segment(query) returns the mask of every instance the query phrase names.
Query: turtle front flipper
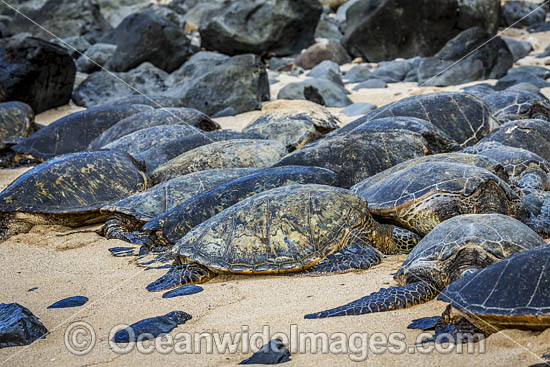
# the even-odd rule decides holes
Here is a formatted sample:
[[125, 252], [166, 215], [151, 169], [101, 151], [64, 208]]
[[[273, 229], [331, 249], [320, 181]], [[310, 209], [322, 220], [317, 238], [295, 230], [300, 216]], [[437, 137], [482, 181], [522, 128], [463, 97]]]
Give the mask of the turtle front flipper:
[[146, 289], [151, 292], [162, 291], [189, 284], [198, 284], [203, 283], [215, 277], [217, 275], [208, 268], [197, 263], [192, 263], [175, 266], [169, 272], [147, 286]]
[[429, 301], [435, 298], [439, 292], [431, 284], [424, 282], [416, 282], [404, 286], [385, 288], [343, 306], [317, 313], [305, 315], [305, 319], [323, 318], [339, 316], [358, 315], [378, 312], [382, 312], [406, 308]]
[[356, 242], [352, 242], [351, 244], [336, 252], [330, 255], [312, 267], [303, 272], [307, 274], [318, 275], [334, 273], [342, 273], [354, 270], [365, 270], [381, 263], [382, 255], [378, 250], [369, 245], [361, 245]]
[[126, 224], [122, 221], [116, 218], [112, 218], [107, 220], [104, 226], [103, 231], [105, 238], [110, 239], [116, 239], [124, 241], [129, 243], [136, 244], [141, 244], [150, 245], [152, 241], [151, 241], [147, 235], [129, 231]]

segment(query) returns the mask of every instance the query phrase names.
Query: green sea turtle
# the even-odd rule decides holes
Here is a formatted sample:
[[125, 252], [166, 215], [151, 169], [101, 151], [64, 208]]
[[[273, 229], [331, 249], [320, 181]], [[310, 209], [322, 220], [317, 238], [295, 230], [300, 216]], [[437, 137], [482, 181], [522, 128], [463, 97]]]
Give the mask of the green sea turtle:
[[341, 135], [327, 136], [303, 147], [283, 157], [275, 166], [298, 165], [324, 167], [337, 173], [339, 177], [339, 186], [347, 188], [373, 175], [404, 161], [430, 153], [426, 140], [419, 134], [411, 131], [401, 130], [390, 130], [386, 131], [359, 131]]
[[491, 133], [482, 140], [483, 142], [492, 141], [498, 142], [504, 145], [524, 149], [532, 152], [549, 161], [550, 161], [550, 124], [548, 121], [536, 119], [526, 119], [524, 120], [510, 121], [491, 131]]
[[480, 155], [472, 154], [468, 154], [460, 152], [453, 152], [451, 153], [447, 153], [435, 154], [416, 158], [405, 161], [383, 171], [373, 176], [369, 177], [352, 187], [352, 191], [359, 192], [364, 188], [371, 186], [376, 183], [395, 173], [404, 169], [418, 164], [432, 162], [445, 162], [471, 165], [486, 169], [508, 183], [508, 177], [501, 164], [491, 158]]
[[165, 95], [132, 95], [109, 101], [111, 105], [131, 105], [135, 104], [148, 105], [155, 108], [172, 107], [184, 107], [184, 104], [181, 98], [174, 97]]
[[550, 119], [550, 102], [543, 96], [524, 91], [510, 91], [506, 90], [485, 95], [482, 98], [489, 107], [494, 117], [501, 122], [506, 122], [523, 119], [531, 119], [542, 118], [547, 120]]
[[444, 153], [454, 151], [460, 149], [456, 142], [440, 129], [430, 122], [422, 119], [411, 117], [396, 116], [396, 117], [381, 118], [368, 121], [358, 126], [352, 130], [352, 132], [363, 131], [382, 131], [398, 129], [399, 130], [407, 130], [419, 133], [426, 139], [429, 148], [432, 153]]
[[146, 189], [149, 184], [146, 177], [131, 156], [124, 153], [108, 151], [68, 154], [52, 159], [37, 166], [23, 174], [0, 193], [0, 240], [4, 240], [15, 234], [28, 231], [36, 224], [58, 224], [74, 227], [102, 221], [104, 216], [99, 209], [110, 202], [116, 201]]
[[68, 153], [82, 152], [86, 150], [91, 141], [101, 134], [107, 129], [126, 117], [151, 109], [151, 107], [142, 105], [120, 106], [107, 105], [92, 108], [71, 114], [56, 121], [41, 129], [29, 137], [18, 144], [11, 147], [12, 150], [22, 155], [28, 156], [42, 161]]
[[160, 125], [139, 130], [124, 136], [114, 141], [103, 146], [101, 149], [122, 151], [134, 156], [151, 148], [159, 144], [172, 141], [199, 133], [200, 130], [188, 125]]
[[97, 150], [112, 142], [125, 136], [143, 129], [149, 128], [161, 125], [181, 125], [194, 127], [206, 131], [211, 131], [220, 129], [219, 125], [213, 121], [205, 114], [197, 110], [190, 108], [162, 108], [139, 113], [124, 119], [112, 126], [95, 139], [89, 145], [89, 150]]
[[279, 110], [268, 110], [264, 112], [243, 130], [243, 132], [257, 133], [267, 139], [279, 141], [285, 145], [289, 151], [293, 151], [321, 137], [325, 134], [338, 128], [338, 119], [327, 112], [326, 115], [321, 117], [308, 111], [300, 111], [289, 109], [283, 109]]
[[258, 170], [254, 168], [237, 168], [233, 169], [218, 169], [201, 171], [175, 178], [144, 191], [108, 204], [101, 208], [101, 213], [109, 217], [104, 227], [104, 236], [109, 239], [114, 238], [123, 240], [128, 242], [141, 241], [137, 236], [129, 233], [140, 229], [144, 223], [168, 211], [196, 195], [227, 181], [250, 174]]
[[178, 156], [158, 167], [151, 174], [151, 178], [158, 183], [163, 182], [175, 177], [198, 171], [219, 168], [241, 168], [252, 167], [263, 168], [271, 166], [274, 164], [287, 153], [286, 147], [279, 142], [268, 140], [246, 139], [237, 139], [232, 140], [216, 142], [193, 149]]
[[0, 104], [0, 142], [1, 142], [7, 139], [28, 137], [30, 135], [35, 131], [34, 120], [34, 113], [31, 107], [24, 103], [20, 102], [5, 102]]
[[324, 185], [309, 184], [283, 186], [254, 195], [228, 208], [194, 228], [171, 249], [177, 256], [181, 265], [147, 287], [151, 292], [185, 284], [204, 282], [221, 273], [248, 274], [278, 274], [296, 272], [309, 269], [330, 255], [350, 245], [372, 245], [385, 253], [393, 253], [410, 250], [419, 238], [412, 236], [401, 237], [406, 232], [393, 226], [376, 223], [369, 214], [367, 202], [348, 190]]
[[523, 219], [527, 218], [527, 210], [516, 193], [511, 189], [509, 185], [495, 175], [485, 169], [470, 165], [446, 162], [428, 162], [415, 165], [398, 171], [371, 185], [359, 184], [351, 190], [365, 199], [369, 204], [369, 212], [377, 218], [395, 224], [424, 236], [440, 223], [448, 219], [461, 214], [481, 214], [500, 213]]
[[516, 254], [497, 262], [477, 272], [473, 272], [450, 284], [441, 294], [439, 299], [451, 304], [442, 317], [446, 323], [464, 326], [466, 321], [477, 329], [488, 335], [504, 329], [544, 330], [550, 327], [550, 246], [545, 245]]
[[[393, 278], [401, 285], [384, 289], [337, 308], [312, 314], [306, 315], [306, 319], [351, 315], [356, 315], [407, 308], [433, 299], [448, 285], [456, 281], [469, 272], [481, 269], [500, 260], [520, 252], [546, 245], [545, 241], [527, 226], [517, 220], [501, 214], [486, 214], [484, 215], [461, 215], [443, 222], [421, 240], [408, 256]], [[478, 292], [486, 291], [487, 287], [482, 286], [478, 283], [476, 287]]]
[[241, 139], [264, 139], [259, 135], [251, 133], [246, 133], [223, 129], [209, 132], [202, 132], [160, 143], [156, 143], [149, 149], [134, 155], [135, 159], [143, 163], [146, 167], [147, 172], [151, 172], [160, 165], [186, 152], [204, 145], [210, 144], [214, 142]]
[[482, 155], [490, 158], [500, 163], [513, 184], [522, 189], [538, 189], [546, 191], [550, 190], [550, 164], [543, 158], [536, 154], [524, 149], [507, 146], [494, 141], [483, 141], [471, 147], [465, 148], [462, 152]]
[[400, 116], [416, 117], [430, 122], [439, 128], [462, 147], [473, 145], [487, 134], [496, 123], [492, 117], [489, 108], [482, 100], [467, 93], [454, 92], [434, 93], [408, 97], [378, 108], [363, 116], [331, 134], [342, 134], [352, 130], [368, 121], [381, 118]]
[[173, 245], [193, 228], [227, 208], [255, 194], [278, 187], [295, 184], [320, 184], [334, 186], [337, 182], [337, 177], [335, 173], [324, 168], [300, 166], [286, 166], [281, 167], [261, 169], [248, 175], [228, 181], [198, 195], [194, 196], [190, 199], [148, 222], [141, 230], [154, 235], [154, 241], [164, 245]]

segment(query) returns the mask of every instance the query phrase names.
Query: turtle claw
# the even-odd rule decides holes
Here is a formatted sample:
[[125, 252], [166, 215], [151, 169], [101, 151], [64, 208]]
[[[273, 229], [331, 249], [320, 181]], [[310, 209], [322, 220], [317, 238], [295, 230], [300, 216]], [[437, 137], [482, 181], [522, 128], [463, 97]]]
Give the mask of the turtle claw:
[[416, 282], [404, 286], [385, 288], [343, 306], [321, 312], [305, 315], [305, 319], [325, 318], [330, 317], [356, 315], [388, 311], [406, 308], [423, 303], [435, 298], [438, 293], [432, 285], [422, 282]]
[[203, 283], [215, 277], [215, 273], [202, 265], [194, 263], [195, 264], [189, 264], [179, 265], [173, 268], [167, 273], [147, 286], [146, 288], [149, 292], [153, 292], [169, 290], [183, 285]]
[[330, 255], [314, 266], [304, 271], [307, 274], [318, 274], [341, 273], [352, 270], [365, 270], [381, 263], [382, 257], [381, 253], [379, 251], [368, 245], [361, 245], [355, 242]]

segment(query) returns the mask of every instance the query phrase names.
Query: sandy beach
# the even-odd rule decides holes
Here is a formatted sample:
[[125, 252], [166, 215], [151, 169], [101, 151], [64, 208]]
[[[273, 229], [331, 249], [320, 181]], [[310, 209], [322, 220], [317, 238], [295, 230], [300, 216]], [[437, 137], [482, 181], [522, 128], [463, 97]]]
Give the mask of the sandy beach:
[[[105, 239], [94, 232], [94, 228], [76, 230], [55, 226], [37, 226], [29, 233], [16, 236], [0, 244], [0, 277], [3, 281], [0, 303], [16, 302], [30, 309], [52, 333], [29, 346], [0, 349], [0, 365], [12, 366], [123, 366], [152, 364], [164, 366], [233, 366], [252, 354], [240, 349], [235, 353], [210, 353], [205, 349], [184, 354], [175, 352], [163, 353], [158, 349], [147, 355], [134, 349], [126, 354], [117, 354], [109, 344], [109, 332], [116, 325], [133, 323], [145, 318], [163, 315], [171, 311], [178, 310], [191, 314], [193, 318], [170, 334], [235, 333], [248, 329], [250, 334], [261, 332], [267, 325], [272, 336], [278, 332], [289, 334], [292, 327], [302, 332], [324, 333], [329, 336], [344, 332], [349, 336], [354, 333], [381, 334], [401, 333], [406, 339], [407, 349], [400, 354], [383, 351], [379, 355], [370, 350], [359, 364], [365, 366], [527, 366], [545, 361], [540, 356], [550, 352], [550, 329], [543, 332], [508, 330], [490, 336], [484, 343], [485, 350], [480, 352], [478, 343], [474, 354], [459, 352], [451, 346], [446, 354], [434, 351], [425, 354], [413, 346], [421, 331], [406, 329], [413, 319], [439, 315], [444, 311], [446, 303], [433, 301], [413, 308], [385, 313], [304, 321], [305, 314], [341, 305], [388, 286], [395, 285], [392, 275], [404, 260], [405, 256], [387, 256], [380, 265], [366, 271], [324, 277], [294, 276], [222, 276], [202, 285], [204, 291], [197, 294], [164, 300], [161, 293], [150, 293], [144, 287], [165, 273], [166, 269], [146, 270], [131, 263], [132, 257], [113, 257], [107, 249], [118, 246], [129, 246], [125, 242]], [[459, 90], [463, 85], [446, 88], [422, 88], [413, 83], [396, 83], [385, 89], [363, 89], [349, 96], [355, 102], [367, 102], [380, 106], [408, 96], [446, 90]], [[357, 353], [324, 353], [307, 348], [304, 352], [292, 351], [291, 361], [284, 366], [335, 366], [356, 365]], [[81, 356], [70, 353], [64, 342], [66, 329], [75, 322], [85, 322], [93, 327], [97, 339], [95, 346], [88, 354]], [[528, 40], [535, 45], [535, 54], [543, 50], [550, 41], [550, 33], [529, 34], [511, 30], [505, 35]], [[250, 112], [236, 116], [217, 119], [223, 128], [242, 130], [258, 112]], [[81, 308], [47, 309], [47, 305], [64, 298], [78, 295], [89, 297], [89, 302]], [[65, 115], [80, 110], [78, 106], [71, 105], [37, 115], [36, 122], [47, 124]], [[0, 189], [4, 188], [28, 169], [0, 170]], [[279, 89], [287, 83], [304, 78], [281, 75], [278, 83], [271, 86], [272, 100], [276, 97]], [[550, 65], [550, 58], [538, 59], [531, 56], [519, 61], [517, 65]], [[356, 118], [339, 114], [340, 108], [330, 108], [345, 124]], [[347, 85], [351, 92], [354, 85]]]

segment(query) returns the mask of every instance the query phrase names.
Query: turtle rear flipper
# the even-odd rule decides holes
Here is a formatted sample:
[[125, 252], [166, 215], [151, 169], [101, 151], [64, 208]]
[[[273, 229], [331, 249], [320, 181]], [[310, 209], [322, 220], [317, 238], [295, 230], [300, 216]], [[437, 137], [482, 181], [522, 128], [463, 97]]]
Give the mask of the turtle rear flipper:
[[162, 291], [189, 284], [198, 284], [203, 283], [215, 277], [217, 275], [208, 268], [197, 263], [190, 264], [179, 265], [170, 270], [169, 272], [147, 286], [146, 289], [151, 292]]
[[382, 312], [406, 308], [429, 301], [435, 298], [438, 293], [435, 287], [425, 282], [416, 282], [404, 286], [385, 288], [343, 306], [317, 313], [305, 315], [305, 319], [323, 318], [339, 316], [358, 315], [378, 312]]
[[369, 245], [363, 245], [353, 242], [353, 243], [330, 255], [314, 266], [304, 271], [305, 274], [318, 275], [332, 273], [342, 273], [354, 270], [365, 270], [381, 263], [382, 255], [378, 250]]

